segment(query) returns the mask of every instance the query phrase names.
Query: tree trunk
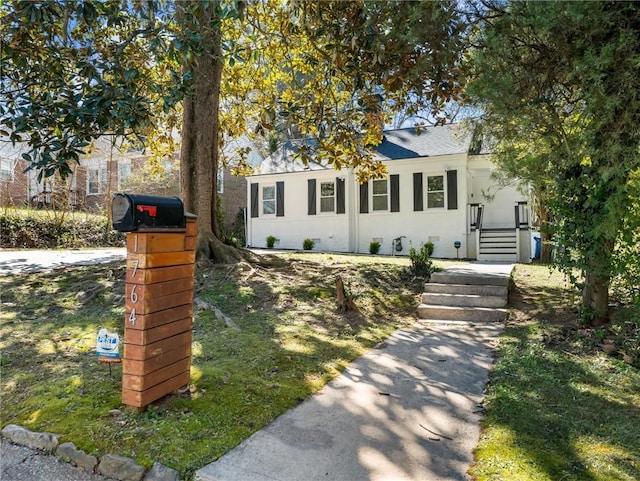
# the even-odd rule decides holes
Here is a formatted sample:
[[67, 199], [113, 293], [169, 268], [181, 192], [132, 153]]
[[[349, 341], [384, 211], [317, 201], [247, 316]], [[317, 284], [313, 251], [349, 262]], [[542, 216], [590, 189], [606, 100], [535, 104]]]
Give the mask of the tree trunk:
[[592, 326], [599, 327], [606, 323], [608, 319], [608, 311], [609, 295], [608, 290], [610, 278], [605, 275], [599, 275], [588, 272], [585, 275], [585, 281], [582, 293], [582, 300], [583, 306], [589, 310], [590, 322]]
[[552, 263], [552, 248], [553, 246], [552, 242], [553, 238], [550, 229], [551, 214], [548, 208], [544, 205], [540, 205], [538, 211], [539, 218], [541, 226], [540, 232], [541, 238], [541, 247], [540, 262], [546, 264]]
[[605, 239], [606, 240], [594, 240], [596, 244], [590, 254], [592, 257], [587, 262], [589, 266], [585, 273], [585, 277], [584, 286], [582, 292], [582, 304], [584, 309], [592, 326], [597, 327], [601, 326], [608, 321], [609, 311], [609, 286], [611, 278], [610, 271], [612, 252], [614, 241]]
[[219, 121], [218, 110], [223, 62], [219, 13], [219, 6], [217, 2], [196, 4], [192, 3], [184, 4], [184, 20], [190, 31], [199, 31], [201, 38], [192, 60], [184, 69], [192, 73], [193, 83], [191, 92], [185, 97], [184, 106], [181, 154], [181, 178], [186, 209], [197, 215], [198, 237], [196, 252], [198, 259], [213, 259], [217, 262], [224, 263], [237, 262], [243, 259], [242, 253], [221, 241], [221, 231], [216, 214], [217, 208], [217, 182]]
[[196, 213], [195, 192], [193, 186], [195, 186], [195, 166], [193, 160], [194, 127], [193, 114], [193, 95], [189, 95], [185, 97], [183, 108], [183, 121], [180, 162], [181, 187], [186, 211], [192, 213]]

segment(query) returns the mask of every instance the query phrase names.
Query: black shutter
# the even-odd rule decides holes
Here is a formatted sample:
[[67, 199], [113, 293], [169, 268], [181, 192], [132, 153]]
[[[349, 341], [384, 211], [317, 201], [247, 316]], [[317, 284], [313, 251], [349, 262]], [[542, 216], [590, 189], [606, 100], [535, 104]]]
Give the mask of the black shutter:
[[413, 173], [413, 211], [423, 211], [423, 173]]
[[284, 216], [284, 181], [276, 182], [276, 216]]
[[337, 201], [336, 212], [338, 214], [345, 214], [345, 180], [341, 178], [336, 178], [336, 203]]
[[259, 198], [258, 191], [259, 193], [258, 187], [259, 187], [258, 183], [251, 183], [250, 189], [251, 203], [251, 217], [256, 219], [259, 215]]
[[316, 179], [308, 179], [308, 215], [316, 215]]
[[362, 213], [368, 213], [368, 183], [362, 183], [364, 184], [360, 184], [360, 208], [359, 212]]
[[454, 210], [458, 208], [457, 195], [457, 170], [447, 171], [447, 206], [448, 210]]
[[390, 176], [390, 183], [391, 205], [391, 212], [400, 212], [399, 197], [399, 175], [395, 174]]

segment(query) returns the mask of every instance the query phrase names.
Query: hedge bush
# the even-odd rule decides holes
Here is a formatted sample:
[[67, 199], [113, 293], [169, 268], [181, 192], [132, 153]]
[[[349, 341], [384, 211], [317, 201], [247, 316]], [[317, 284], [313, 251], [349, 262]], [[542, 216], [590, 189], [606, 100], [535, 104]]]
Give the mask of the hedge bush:
[[31, 214], [20, 211], [6, 211], [0, 213], [0, 248], [31, 248], [35, 249], [54, 248], [120, 247], [124, 246], [124, 234], [114, 231], [107, 222], [107, 218], [103, 216], [85, 215], [46, 216], [36, 210]]

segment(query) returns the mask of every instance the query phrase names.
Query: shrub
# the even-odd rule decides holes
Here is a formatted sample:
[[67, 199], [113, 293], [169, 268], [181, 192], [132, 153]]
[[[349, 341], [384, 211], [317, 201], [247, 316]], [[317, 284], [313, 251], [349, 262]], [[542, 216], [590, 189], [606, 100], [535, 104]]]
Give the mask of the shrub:
[[411, 269], [414, 275], [429, 279], [434, 270], [433, 263], [431, 257], [433, 253], [434, 247], [433, 243], [429, 242], [423, 244], [419, 250], [415, 249], [412, 245], [409, 249], [409, 256], [411, 263]]
[[304, 239], [303, 244], [303, 249], [306, 250], [312, 250], [314, 246], [314, 242], [312, 239], [306, 238], [308, 239]]
[[271, 235], [269, 235], [266, 239], [266, 244], [269, 249], [273, 248], [277, 239], [275, 236]]
[[125, 235], [112, 229], [104, 216], [74, 214], [59, 218], [39, 211], [16, 210], [0, 213], [0, 246], [4, 248], [30, 248], [35, 249], [58, 248], [111, 247], [123, 247]]
[[377, 255], [379, 251], [381, 246], [380, 242], [376, 241], [372, 241], [370, 244], [369, 249], [370, 254], [375, 255], [376, 253]]

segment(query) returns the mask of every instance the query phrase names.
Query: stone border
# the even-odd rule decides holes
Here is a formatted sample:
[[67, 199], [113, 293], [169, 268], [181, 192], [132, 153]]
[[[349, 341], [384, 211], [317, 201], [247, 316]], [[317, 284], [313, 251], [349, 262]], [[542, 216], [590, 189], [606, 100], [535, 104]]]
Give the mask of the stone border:
[[72, 442], [59, 443], [60, 435], [44, 432], [33, 432], [20, 426], [9, 424], [2, 429], [1, 435], [15, 444], [24, 446], [41, 451], [45, 454], [54, 455], [65, 462], [69, 462], [91, 474], [99, 474], [118, 481], [180, 481], [178, 473], [172, 469], [155, 462], [148, 472], [145, 467], [137, 464], [133, 459], [113, 454], [106, 454], [100, 459], [76, 448]]

